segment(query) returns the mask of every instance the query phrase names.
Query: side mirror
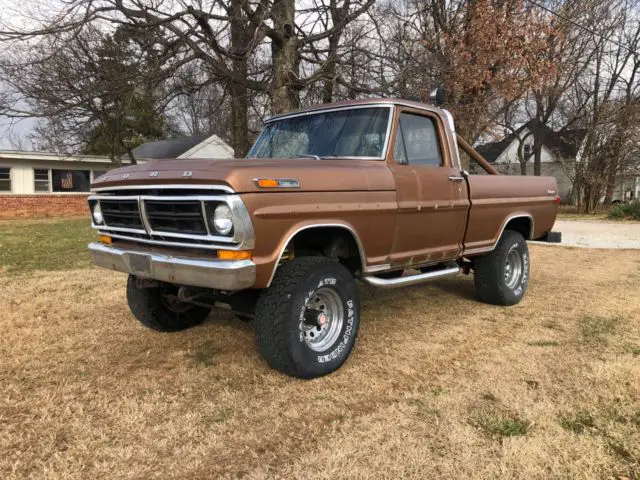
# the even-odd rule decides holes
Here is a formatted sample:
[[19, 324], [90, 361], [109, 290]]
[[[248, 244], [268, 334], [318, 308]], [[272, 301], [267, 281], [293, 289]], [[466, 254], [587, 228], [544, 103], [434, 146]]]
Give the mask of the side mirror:
[[446, 96], [444, 87], [443, 86], [439, 86], [431, 92], [429, 97], [432, 102], [437, 106], [439, 107], [445, 104], [446, 100]]

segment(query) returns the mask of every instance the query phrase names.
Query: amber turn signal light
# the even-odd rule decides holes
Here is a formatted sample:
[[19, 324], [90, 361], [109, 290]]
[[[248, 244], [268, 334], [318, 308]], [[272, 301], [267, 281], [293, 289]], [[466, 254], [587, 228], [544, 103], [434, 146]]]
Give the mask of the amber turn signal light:
[[300, 184], [297, 179], [287, 178], [257, 178], [253, 180], [257, 187], [262, 188], [299, 188]]
[[104, 244], [109, 245], [113, 244], [112, 243], [112, 239], [110, 236], [104, 235], [100, 235], [99, 237], [99, 241]]
[[257, 181], [257, 185], [262, 188], [271, 188], [278, 187], [278, 181], [274, 179], [258, 179]]
[[253, 252], [249, 250], [218, 250], [217, 255], [218, 259], [223, 260], [245, 260], [252, 259], [253, 255]]

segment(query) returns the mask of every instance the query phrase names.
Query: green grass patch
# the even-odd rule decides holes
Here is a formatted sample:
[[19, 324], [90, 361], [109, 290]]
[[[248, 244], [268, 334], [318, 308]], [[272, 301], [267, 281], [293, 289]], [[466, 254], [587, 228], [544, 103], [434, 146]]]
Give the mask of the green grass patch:
[[218, 350], [212, 342], [206, 342], [199, 346], [195, 351], [192, 357], [195, 363], [206, 366], [211, 366], [215, 364], [215, 356], [218, 352]]
[[522, 436], [527, 434], [531, 424], [517, 415], [505, 413], [488, 411], [490, 412], [480, 412], [473, 417], [472, 422], [475, 426], [483, 431], [487, 435], [500, 438], [505, 437]]
[[207, 425], [220, 424], [224, 423], [228, 420], [233, 416], [233, 410], [229, 407], [221, 407], [216, 409], [209, 414], [205, 414], [203, 417], [203, 423]]
[[607, 317], [587, 315], [579, 319], [579, 327], [582, 338], [587, 341], [603, 342], [605, 336], [613, 334], [615, 331], [619, 322], [619, 318], [613, 317]]
[[616, 439], [608, 437], [609, 438], [605, 438], [605, 442], [609, 449], [618, 457], [626, 462], [630, 463], [635, 461], [634, 455], [627, 449], [623, 443]]
[[581, 434], [591, 428], [595, 428], [595, 419], [589, 412], [579, 411], [579, 412], [562, 416], [559, 421], [560, 426], [565, 429], [577, 434]]
[[633, 355], [636, 356], [640, 356], [640, 347], [635, 345], [631, 345], [627, 346], [627, 351]]
[[438, 386], [431, 389], [431, 392], [433, 396], [438, 396], [442, 395], [444, 391], [441, 387]]
[[527, 342], [527, 345], [531, 346], [542, 347], [554, 347], [559, 346], [559, 342], [550, 340], [539, 340], [535, 341]]
[[63, 270], [89, 267], [91, 264], [86, 244], [96, 239], [96, 234], [91, 228], [89, 218], [81, 219], [32, 220], [20, 221], [0, 221], [0, 273], [20, 273], [38, 270]]
[[428, 400], [421, 398], [412, 398], [407, 400], [406, 404], [415, 408], [415, 413], [418, 418], [424, 421], [431, 421], [439, 417], [439, 411], [431, 406]]

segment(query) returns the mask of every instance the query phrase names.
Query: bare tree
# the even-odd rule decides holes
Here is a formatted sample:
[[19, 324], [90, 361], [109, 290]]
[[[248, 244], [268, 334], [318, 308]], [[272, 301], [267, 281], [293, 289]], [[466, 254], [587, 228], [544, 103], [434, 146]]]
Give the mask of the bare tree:
[[170, 132], [171, 124], [163, 114], [165, 98], [161, 95], [164, 70], [160, 65], [166, 64], [167, 59], [159, 57], [153, 49], [153, 38], [136, 35], [134, 40], [128, 31], [121, 28], [109, 35], [90, 25], [76, 34], [42, 38], [36, 49], [4, 56], [0, 63], [0, 70], [4, 83], [15, 92], [17, 101], [13, 102], [8, 113], [18, 116], [30, 116], [42, 119], [37, 131], [42, 137], [37, 143], [50, 139], [47, 147], [65, 151], [80, 150], [90, 153], [108, 154], [115, 162], [142, 141], [160, 138]]
[[587, 131], [580, 161], [576, 163], [576, 189], [579, 211], [590, 213], [612, 187], [618, 172], [625, 167], [627, 162], [634, 158], [634, 136], [639, 120], [638, 112], [640, 61], [640, 21], [632, 1], [623, 0], [614, 2], [602, 2], [599, 9], [592, 9], [590, 14], [598, 16], [594, 23], [595, 34], [591, 38], [594, 53], [587, 72], [576, 85], [573, 100], [584, 113], [581, 120]]
[[[71, 0], [64, 3], [57, 17], [51, 19], [50, 26], [30, 31], [0, 31], [0, 39], [28, 39], [40, 36], [76, 35], [95, 23], [119, 26], [138, 32], [157, 30], [163, 33], [157, 40], [164, 52], [171, 52], [172, 58], [187, 63], [196, 59], [205, 66], [215, 81], [225, 83], [234, 102], [230, 102], [233, 146], [240, 156], [247, 150], [250, 142], [248, 131], [249, 91], [269, 96], [271, 112], [276, 113], [287, 111], [299, 107], [299, 92], [322, 80], [335, 77], [336, 57], [328, 52], [340, 41], [342, 31], [373, 4], [375, 0], [352, 0], [330, 1], [326, 7], [320, 2], [311, 16], [293, 0], [225, 0], [197, 1], [190, 4], [176, 0], [150, 4], [133, 0]], [[303, 75], [303, 52], [314, 51], [316, 66]], [[328, 42], [334, 46], [328, 49], [324, 46]]]

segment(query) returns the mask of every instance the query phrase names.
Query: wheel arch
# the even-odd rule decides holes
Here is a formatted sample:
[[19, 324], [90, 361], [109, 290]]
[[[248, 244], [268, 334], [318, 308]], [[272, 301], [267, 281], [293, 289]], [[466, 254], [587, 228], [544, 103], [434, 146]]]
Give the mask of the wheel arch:
[[352, 273], [356, 270], [362, 270], [366, 269], [366, 256], [364, 247], [354, 227], [350, 224], [337, 222], [317, 223], [298, 225], [290, 229], [285, 240], [281, 245], [267, 285], [268, 288], [271, 284], [285, 252], [290, 246], [295, 246], [296, 242], [302, 242], [306, 246], [311, 235], [320, 233], [327, 238], [316, 242], [319, 245], [330, 248], [336, 248], [336, 238], [342, 239], [346, 240], [350, 253], [352, 248], [358, 252], [354, 259], [357, 260], [357, 266], [350, 268]]
[[527, 213], [523, 213], [519, 214], [515, 214], [508, 217], [505, 222], [496, 241], [500, 241], [505, 231], [508, 230], [514, 231], [519, 233], [527, 240], [532, 240], [534, 233], [534, 220], [532, 215]]

